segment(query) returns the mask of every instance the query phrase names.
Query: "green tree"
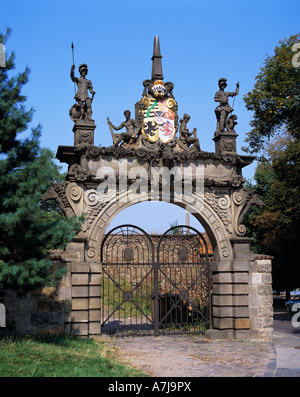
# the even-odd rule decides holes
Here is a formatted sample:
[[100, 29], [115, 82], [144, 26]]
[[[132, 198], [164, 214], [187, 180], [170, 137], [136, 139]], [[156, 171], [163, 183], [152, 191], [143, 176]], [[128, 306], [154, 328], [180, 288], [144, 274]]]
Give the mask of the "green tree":
[[180, 227], [179, 226], [178, 228], [179, 224], [178, 220], [175, 221], [171, 223], [169, 223], [169, 227], [172, 228], [173, 228], [170, 232], [170, 234], [174, 235], [178, 235], [182, 234], [182, 231]]
[[246, 151], [260, 154], [259, 160], [254, 179], [256, 191], [266, 205], [263, 210], [251, 209], [247, 215], [246, 223], [250, 233], [254, 238], [253, 246], [256, 251], [273, 255], [273, 285], [275, 289], [288, 291], [299, 286], [300, 274], [299, 260], [300, 256], [299, 234], [300, 230], [300, 204], [298, 199], [300, 191], [300, 68], [293, 65], [292, 60], [296, 53], [292, 49], [295, 43], [300, 42], [300, 33], [280, 42], [272, 56], [268, 56], [256, 79], [254, 89], [247, 94], [244, 98], [248, 110], [253, 111], [253, 118], [250, 124], [252, 128], [247, 137], [246, 141], [249, 145]]
[[256, 81], [253, 89], [244, 98], [247, 109], [253, 112], [253, 118], [250, 124], [251, 130], [247, 135], [246, 141], [250, 147], [244, 148], [247, 152], [253, 153], [257, 153], [264, 149], [266, 143], [274, 136], [284, 128], [286, 128], [294, 139], [300, 139], [300, 67], [295, 67], [292, 62], [294, 56], [293, 45], [300, 42], [300, 32], [280, 42], [276, 47], [272, 56], [267, 56], [264, 65], [256, 77]]
[[[51, 260], [46, 256], [51, 249], [63, 249], [79, 229], [80, 223], [77, 218], [65, 219], [60, 215], [55, 207], [40, 203], [41, 196], [49, 187], [52, 182], [61, 180], [62, 176], [53, 159], [55, 155], [48, 149], [40, 147], [41, 126], [33, 128], [29, 137], [22, 140], [17, 138], [19, 134], [26, 131], [33, 115], [33, 109], [26, 110], [24, 104], [27, 98], [21, 95], [21, 89], [28, 81], [30, 71], [28, 69], [14, 77], [9, 76], [10, 71], [15, 68], [15, 56], [12, 52], [6, 61], [6, 67], [0, 68], [0, 289], [5, 288], [15, 289], [20, 292], [29, 290], [38, 286], [54, 285], [64, 274], [64, 270], [54, 269]], [[10, 29], [4, 34], [0, 34], [0, 42], [5, 44], [10, 34]]]
[[[273, 182], [274, 178], [274, 172], [272, 168], [271, 161], [264, 158], [257, 165], [254, 177], [254, 182], [250, 181], [246, 181], [245, 187], [255, 191], [263, 202], [266, 203], [270, 194], [270, 188]], [[255, 222], [258, 216], [262, 213], [263, 209], [262, 209], [257, 206], [251, 206], [243, 222], [243, 223], [247, 228], [247, 235], [252, 237], [253, 241], [251, 244], [251, 249], [256, 253], [272, 254], [268, 249], [264, 243], [264, 232]]]
[[260, 213], [250, 214], [248, 220], [254, 236], [254, 244], [262, 249], [262, 252], [274, 255], [273, 278], [274, 289], [291, 291], [289, 290], [299, 287], [300, 273], [299, 259], [300, 255], [300, 247], [299, 243], [300, 229], [300, 204], [298, 199], [300, 192], [300, 152], [299, 141], [292, 139], [287, 132], [286, 135], [277, 137], [275, 141], [270, 144], [268, 149], [269, 159], [259, 163], [255, 175], [257, 192], [264, 196], [266, 206]]

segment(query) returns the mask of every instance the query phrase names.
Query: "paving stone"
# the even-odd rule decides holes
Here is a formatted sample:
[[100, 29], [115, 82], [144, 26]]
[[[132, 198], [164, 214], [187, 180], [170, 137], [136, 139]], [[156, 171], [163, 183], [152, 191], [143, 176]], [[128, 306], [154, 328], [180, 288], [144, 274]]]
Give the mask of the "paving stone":
[[155, 377], [205, 377], [209, 376], [220, 377], [261, 377], [268, 373], [273, 376], [274, 370], [268, 366], [273, 362], [276, 355], [273, 342], [247, 342], [225, 341], [210, 341], [200, 336], [192, 336], [190, 337], [136, 337], [114, 338], [114, 342], [119, 351], [119, 358], [134, 365], [134, 366]]
[[132, 365], [153, 377], [259, 377], [300, 377], [300, 334], [296, 333], [293, 335], [281, 332], [274, 331], [275, 338], [272, 342], [221, 340], [207, 339], [202, 336], [166, 336], [156, 337], [152, 336], [111, 338], [119, 353], [119, 359]]

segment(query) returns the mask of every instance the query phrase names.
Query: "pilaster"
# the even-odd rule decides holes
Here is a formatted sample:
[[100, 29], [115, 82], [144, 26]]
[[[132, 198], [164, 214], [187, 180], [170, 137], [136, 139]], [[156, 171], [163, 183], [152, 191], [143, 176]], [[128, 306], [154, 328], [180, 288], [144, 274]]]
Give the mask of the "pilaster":
[[69, 334], [86, 336], [95, 334], [97, 335], [101, 334], [101, 306], [100, 302], [101, 292], [101, 280], [102, 264], [98, 262], [72, 262], [70, 268], [72, 290], [71, 303], [71, 309], [66, 319], [65, 326], [65, 332]]
[[249, 248], [250, 239], [241, 238], [241, 239], [232, 240], [233, 256], [233, 260], [229, 261], [219, 261], [214, 262], [212, 267], [213, 279], [212, 302], [213, 324], [214, 329], [207, 332], [206, 335], [209, 337], [219, 339], [248, 339], [251, 337], [249, 313], [249, 274], [253, 260], [253, 255]]

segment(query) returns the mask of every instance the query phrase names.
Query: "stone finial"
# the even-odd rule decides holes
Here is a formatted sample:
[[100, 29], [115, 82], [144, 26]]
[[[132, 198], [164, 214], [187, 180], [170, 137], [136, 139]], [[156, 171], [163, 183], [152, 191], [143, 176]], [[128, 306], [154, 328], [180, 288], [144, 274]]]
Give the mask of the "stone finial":
[[162, 56], [160, 50], [159, 36], [157, 34], [154, 38], [154, 43], [152, 61], [152, 75], [151, 77], [153, 81], [156, 80], [163, 80], [162, 64], [161, 60]]

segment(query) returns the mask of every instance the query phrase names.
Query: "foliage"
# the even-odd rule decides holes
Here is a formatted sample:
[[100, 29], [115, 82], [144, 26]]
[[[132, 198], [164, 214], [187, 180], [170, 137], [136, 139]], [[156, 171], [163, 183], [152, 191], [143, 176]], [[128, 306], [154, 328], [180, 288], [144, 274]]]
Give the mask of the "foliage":
[[294, 139], [300, 139], [300, 67], [296, 67], [292, 64], [292, 60], [295, 54], [292, 49], [294, 44], [300, 42], [300, 32], [298, 34], [282, 41], [276, 47], [272, 56], [267, 56], [264, 65], [260, 70], [260, 72], [256, 77], [256, 81], [253, 90], [243, 97], [248, 110], [253, 111], [253, 118], [250, 124], [252, 128], [247, 137], [246, 141], [250, 146], [244, 150], [251, 153], [257, 153], [263, 149], [270, 138], [274, 137], [285, 126]]
[[115, 350], [108, 343], [80, 337], [60, 335], [42, 335], [37, 336], [18, 338], [6, 338], [0, 339], [0, 376], [3, 377], [134, 377], [140, 377], [147, 376], [140, 372], [126, 365], [117, 362]]
[[[255, 173], [254, 178], [254, 182], [247, 181], [245, 185], [246, 188], [254, 190], [261, 200], [266, 204], [270, 195], [270, 188], [273, 182], [274, 176], [274, 172], [272, 168], [270, 160], [263, 158], [258, 164]], [[272, 254], [268, 249], [264, 243], [264, 233], [261, 228], [260, 229], [256, 223], [256, 218], [265, 210], [255, 206], [251, 206], [249, 210], [244, 219], [243, 223], [247, 228], [247, 235], [254, 239], [251, 245], [251, 249], [257, 253]]]
[[[41, 134], [41, 126], [33, 128], [29, 137], [22, 140], [17, 138], [19, 134], [26, 131], [33, 114], [33, 109], [26, 110], [24, 104], [26, 98], [21, 95], [21, 88], [28, 82], [29, 68], [15, 77], [9, 77], [9, 72], [15, 68], [13, 52], [6, 61], [6, 67], [0, 69], [0, 228], [0, 289], [6, 287], [18, 290], [20, 292], [42, 285], [53, 285], [63, 274], [62, 270], [53, 271], [51, 261], [47, 256], [48, 250], [63, 248], [79, 229], [80, 223], [77, 218], [65, 220], [54, 206], [45, 205], [40, 203], [41, 196], [49, 187], [52, 182], [61, 180], [62, 176], [53, 160], [53, 154], [49, 149], [41, 148], [39, 142]], [[0, 35], [0, 42], [5, 42], [9, 36], [9, 29], [5, 35]]]
[[254, 188], [266, 205], [263, 210], [251, 209], [247, 215], [245, 223], [254, 239], [253, 246], [256, 252], [273, 255], [273, 288], [279, 290], [289, 290], [299, 287], [300, 273], [299, 261], [300, 253], [299, 235], [300, 229], [300, 128], [300, 68], [292, 64], [292, 60], [295, 55], [292, 49], [294, 44], [300, 42], [300, 33], [280, 42], [276, 47], [272, 56], [268, 56], [256, 79], [254, 89], [247, 94], [244, 98], [248, 110], [253, 111], [252, 128], [246, 140], [249, 144], [248, 152], [261, 154], [255, 174], [255, 181]]
[[174, 235], [181, 235], [182, 233], [182, 229], [179, 225], [179, 223], [177, 219], [176, 221], [175, 221], [171, 223], [169, 223], [169, 227], [172, 228], [173, 228], [169, 233], [169, 234]]
[[299, 140], [292, 138], [287, 132], [279, 136], [272, 142], [268, 146], [268, 158], [259, 162], [255, 173], [256, 191], [265, 202], [266, 206], [263, 210], [251, 210], [247, 217], [247, 225], [254, 239], [253, 245], [256, 251], [274, 256], [273, 265], [273, 287], [278, 290], [291, 289], [299, 287], [300, 273], [299, 261], [300, 253], [299, 237], [300, 233], [300, 204], [298, 198], [300, 194], [300, 147]]

